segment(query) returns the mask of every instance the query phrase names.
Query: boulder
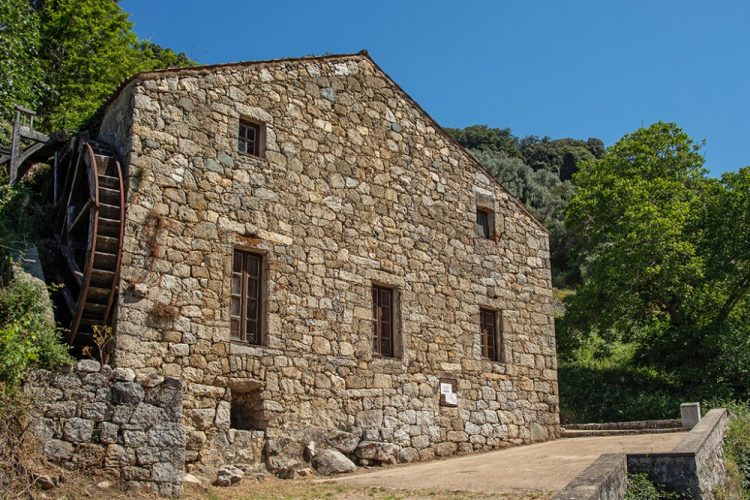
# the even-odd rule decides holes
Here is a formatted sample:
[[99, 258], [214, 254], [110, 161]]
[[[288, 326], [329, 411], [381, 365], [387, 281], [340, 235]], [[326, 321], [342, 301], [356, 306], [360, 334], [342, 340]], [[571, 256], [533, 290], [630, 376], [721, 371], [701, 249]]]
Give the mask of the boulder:
[[190, 484], [198, 486], [202, 486], [203, 484], [203, 480], [197, 476], [193, 474], [188, 473], [183, 476], [183, 483], [186, 484]]
[[310, 441], [305, 448], [304, 453], [303, 451], [303, 456], [308, 462], [312, 461], [312, 460], [316, 454], [316, 444], [314, 441]]
[[243, 479], [244, 475], [243, 471], [235, 466], [229, 465], [230, 466], [225, 466], [220, 469], [217, 474], [217, 479], [213, 482], [214, 486], [226, 487], [239, 482]]
[[397, 461], [398, 451], [398, 447], [392, 443], [388, 443], [375, 441], [362, 441], [359, 444], [354, 454], [360, 459], [384, 463], [395, 464]]
[[311, 464], [316, 471], [322, 475], [328, 475], [352, 472], [356, 469], [356, 465], [352, 461], [339, 451], [334, 449], [325, 449], [317, 452], [312, 459]]
[[281, 479], [296, 479], [298, 475], [297, 468], [293, 466], [288, 467], [284, 467], [279, 469], [276, 473], [277, 477]]
[[35, 475], [37, 474], [32, 474], [33, 481], [36, 486], [44, 490], [52, 489], [56, 487], [60, 481], [60, 478], [57, 476], [53, 476], [45, 474]]

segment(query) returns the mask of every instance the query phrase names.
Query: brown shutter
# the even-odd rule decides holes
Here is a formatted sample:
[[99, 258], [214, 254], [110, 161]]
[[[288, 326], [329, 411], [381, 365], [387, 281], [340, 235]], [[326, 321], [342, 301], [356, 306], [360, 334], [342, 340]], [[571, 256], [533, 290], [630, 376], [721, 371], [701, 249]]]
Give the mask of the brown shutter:
[[393, 319], [394, 315], [393, 306], [393, 290], [388, 288], [373, 286], [372, 289], [373, 313], [373, 352], [386, 356], [393, 356], [393, 344], [394, 330]]
[[480, 312], [481, 339], [482, 356], [492, 360], [497, 360], [497, 331], [496, 312], [491, 310], [481, 309]]
[[256, 344], [261, 344], [262, 292], [262, 256], [250, 253], [234, 251], [233, 262], [230, 307], [230, 330], [231, 338]]
[[490, 219], [490, 215], [488, 211], [481, 209], [477, 209], [476, 216], [476, 223], [479, 228], [481, 235], [488, 240], [491, 236]]

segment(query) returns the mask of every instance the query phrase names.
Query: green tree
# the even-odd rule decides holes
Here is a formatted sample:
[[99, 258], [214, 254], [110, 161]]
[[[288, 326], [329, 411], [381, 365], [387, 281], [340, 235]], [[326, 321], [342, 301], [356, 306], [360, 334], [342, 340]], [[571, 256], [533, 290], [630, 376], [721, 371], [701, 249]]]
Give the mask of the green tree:
[[49, 0], [44, 3], [40, 11], [42, 52], [42, 59], [49, 90], [43, 97], [41, 111], [49, 130], [64, 129], [75, 130], [89, 117], [120, 82], [138, 69], [137, 53], [134, 48], [137, 41], [126, 15], [115, 1], [108, 0]]
[[44, 77], [49, 90], [44, 95], [41, 102], [41, 114], [48, 130], [66, 129], [73, 130], [78, 128], [91, 117], [118, 84], [136, 72], [171, 66], [182, 66], [195, 64], [182, 53], [177, 54], [149, 41], [139, 41], [132, 30], [132, 24], [117, 2], [110, 0], [47, 0], [40, 9], [41, 57], [45, 73]]
[[586, 281], [571, 303], [570, 315], [585, 332], [594, 327], [600, 331], [633, 332], [643, 329], [658, 329], [667, 324], [684, 322], [682, 304], [685, 298], [692, 295], [703, 267], [690, 236], [695, 210], [700, 204], [699, 189], [704, 183], [703, 159], [696, 144], [674, 124], [658, 123], [626, 136], [611, 148], [601, 160], [586, 163], [573, 179], [578, 189], [567, 210], [566, 225], [574, 233], [576, 254], [586, 269]]
[[21, 105], [35, 109], [39, 97], [44, 88], [39, 57], [40, 40], [38, 19], [34, 10], [28, 0], [0, 0], [0, 142], [8, 142], [16, 105]]
[[567, 312], [559, 325], [560, 345], [565, 349], [594, 334], [612, 340], [631, 342], [637, 346], [635, 361], [673, 374], [685, 387], [708, 392], [725, 391], [725, 395], [737, 397], [748, 394], [750, 383], [750, 340], [748, 294], [750, 290], [750, 169], [726, 175], [721, 181], [707, 178], [699, 146], [673, 123], [658, 123], [628, 135], [611, 147], [601, 159], [585, 163], [574, 179], [577, 190], [567, 209], [566, 226], [573, 233], [574, 253], [585, 270], [583, 286], [568, 300]]
[[137, 48], [140, 60], [139, 67], [139, 71], [144, 71], [167, 68], [192, 66], [197, 64], [181, 52], [177, 53], [170, 49], [162, 47], [154, 42], [146, 40], [138, 41]]
[[447, 128], [446, 131], [458, 141], [461, 145], [470, 150], [477, 151], [500, 153], [507, 157], [519, 157], [519, 142], [518, 138], [514, 136], [509, 128], [491, 128], [486, 125], [474, 125], [461, 129]]
[[548, 137], [540, 138], [533, 136], [529, 136], [520, 140], [520, 155], [526, 164], [535, 170], [545, 170], [557, 174], [561, 180], [569, 180], [578, 169], [578, 165], [595, 157], [591, 152], [586, 142], [579, 140], [568, 138], [554, 140]]

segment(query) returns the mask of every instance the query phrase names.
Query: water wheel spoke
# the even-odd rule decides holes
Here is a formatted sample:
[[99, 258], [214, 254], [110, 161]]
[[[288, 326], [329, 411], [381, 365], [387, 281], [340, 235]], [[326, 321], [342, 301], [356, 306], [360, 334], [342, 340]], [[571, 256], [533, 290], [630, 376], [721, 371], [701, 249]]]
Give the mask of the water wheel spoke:
[[70, 224], [68, 228], [68, 233], [75, 232], [80, 225], [83, 221], [85, 216], [89, 215], [90, 210], [94, 206], [94, 202], [90, 197]]
[[76, 262], [72, 250], [68, 246], [64, 244], [60, 244], [60, 250], [62, 255], [68, 266], [70, 272], [74, 279], [77, 283], [79, 287], [82, 285], [84, 275], [80, 268]]

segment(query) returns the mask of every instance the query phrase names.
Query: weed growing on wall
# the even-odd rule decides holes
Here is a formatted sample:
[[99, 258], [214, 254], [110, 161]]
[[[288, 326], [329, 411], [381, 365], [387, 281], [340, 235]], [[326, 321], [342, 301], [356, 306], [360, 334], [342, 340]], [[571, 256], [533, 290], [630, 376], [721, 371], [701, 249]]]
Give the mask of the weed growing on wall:
[[683, 493], [675, 491], [653, 482], [649, 479], [647, 475], [638, 473], [640, 474], [630, 474], [628, 477], [628, 482], [625, 500], [688, 500], [690, 497]]

